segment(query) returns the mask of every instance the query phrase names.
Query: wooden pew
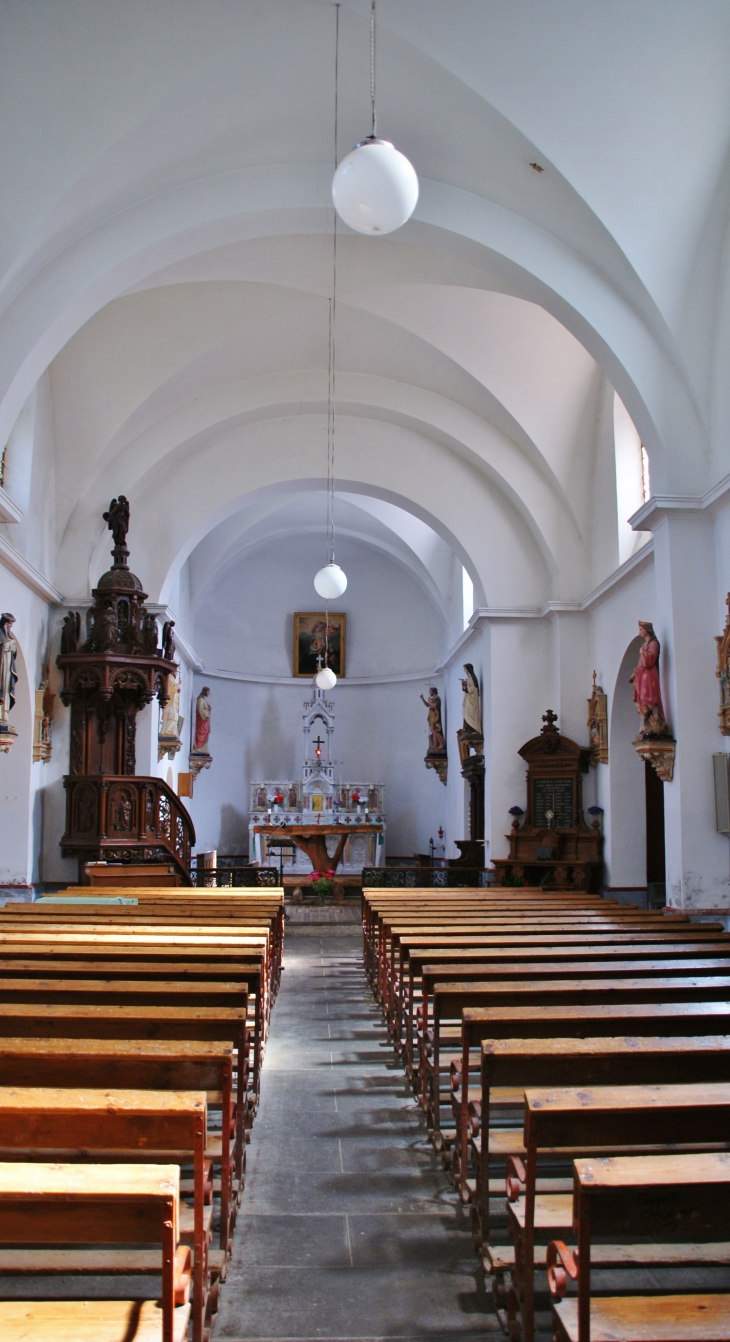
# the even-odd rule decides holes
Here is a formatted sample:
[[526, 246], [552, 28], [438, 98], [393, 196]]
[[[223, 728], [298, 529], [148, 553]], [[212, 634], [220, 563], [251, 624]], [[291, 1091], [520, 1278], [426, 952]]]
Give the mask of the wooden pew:
[[[641, 979], [632, 978], [538, 979], [466, 984], [436, 983], [433, 989], [433, 1039], [431, 1060], [424, 1056], [422, 1078], [426, 1105], [430, 1104], [430, 1115], [434, 1136], [440, 1132], [440, 1074], [441, 1064], [440, 1027], [442, 1019], [451, 1020], [481, 1007], [491, 1016], [491, 1008], [537, 1009], [547, 1007], [611, 1006], [617, 1003], [683, 1003], [721, 1002], [730, 997], [730, 975]], [[462, 1023], [458, 1048], [461, 1054], [460, 1119], [462, 1157], [466, 1157], [466, 1132], [469, 1066], [473, 1032]]]
[[[560, 1041], [605, 1038], [621, 1039], [660, 1038], [664, 1047], [668, 1038], [730, 1034], [730, 1003], [723, 1001], [686, 1003], [666, 1002], [636, 1004], [618, 1003], [595, 1006], [556, 1005], [530, 1008], [504, 1007], [467, 1009], [464, 1013], [464, 1025], [468, 1032], [470, 1047], [482, 1046], [482, 1090], [480, 1132], [476, 1134], [468, 1127], [468, 1113], [462, 1114], [467, 1140], [470, 1136], [478, 1156], [480, 1193], [477, 1214], [482, 1241], [489, 1243], [489, 1164], [500, 1162], [503, 1172], [510, 1157], [524, 1158], [523, 1132], [520, 1126], [492, 1128], [490, 1121], [494, 1070], [489, 1059], [499, 1056], [500, 1041], [510, 1041], [504, 1046], [509, 1054], [524, 1040], [528, 1053], [543, 1040], [558, 1085], [565, 1072], [560, 1071], [560, 1055], [571, 1056], [572, 1044], [564, 1050]], [[524, 1085], [512, 1071], [516, 1085], [524, 1091]], [[462, 1181], [462, 1193], [466, 1190], [466, 1176]], [[504, 1078], [506, 1069], [500, 1069], [500, 1078]], [[682, 1079], [693, 1080], [691, 1073]], [[467, 1163], [464, 1155], [462, 1171]]]
[[637, 1339], [659, 1339], [663, 1342], [686, 1342], [690, 1339], [725, 1339], [730, 1337], [730, 1294], [698, 1293], [641, 1296], [636, 1294], [591, 1298], [591, 1258], [593, 1239], [619, 1236], [626, 1240], [643, 1234], [685, 1246], [687, 1262], [691, 1263], [699, 1245], [727, 1241], [730, 1164], [725, 1155], [713, 1153], [581, 1159], [574, 1163], [574, 1230], [578, 1243], [578, 1263], [564, 1244], [554, 1243], [549, 1258], [551, 1282], [558, 1293], [562, 1287], [561, 1273], [578, 1280], [578, 1299], [564, 1299], [553, 1307], [556, 1342], [633, 1342]]
[[[573, 1200], [571, 1193], [536, 1192], [538, 1162], [548, 1154], [551, 1161], [618, 1154], [661, 1153], [659, 1148], [730, 1149], [730, 1083], [703, 1084], [618, 1085], [572, 1088], [527, 1089], [525, 1096], [524, 1138], [526, 1153], [524, 1164], [517, 1160], [518, 1178], [508, 1178], [508, 1220], [518, 1266], [515, 1280], [525, 1342], [534, 1342], [536, 1231], [544, 1241], [569, 1238], [572, 1226]], [[638, 1245], [630, 1250], [625, 1246], [620, 1256], [608, 1245], [608, 1260], [645, 1268], [668, 1263], [668, 1246]], [[681, 1246], [675, 1261], [680, 1265], [688, 1258], [687, 1245]], [[726, 1261], [730, 1266], [730, 1243], [726, 1247]]]
[[31, 1087], [41, 1076], [46, 1087], [138, 1090], [205, 1091], [209, 1117], [212, 1109], [220, 1113], [220, 1136], [208, 1128], [205, 1159], [220, 1170], [220, 1255], [211, 1256], [212, 1271], [224, 1278], [242, 1185], [241, 1171], [245, 1166], [245, 1146], [237, 1147], [233, 1093], [233, 1047], [232, 1043], [192, 1041], [0, 1038], [0, 1087]]
[[[107, 1154], [115, 1164], [143, 1156], [146, 1164], [154, 1157], [167, 1166], [178, 1152], [193, 1163], [194, 1183], [192, 1224], [186, 1225], [184, 1214], [179, 1217], [179, 1239], [192, 1241], [194, 1285], [192, 1317], [194, 1342], [202, 1342], [211, 1322], [206, 1316], [210, 1292], [208, 1261], [212, 1196], [206, 1197], [205, 1151], [207, 1130], [206, 1096], [204, 1092], [160, 1092], [144, 1090], [104, 1090], [57, 1088], [0, 1087], [0, 1158], [6, 1162], [14, 1158], [21, 1161], [42, 1160], [67, 1161], [81, 1151]], [[16, 1234], [15, 1243], [23, 1244], [22, 1236]], [[92, 1235], [88, 1243], [98, 1242]]]
[[[576, 966], [583, 964], [590, 967], [604, 965], [606, 974], [626, 973], [633, 963], [644, 975], [653, 964], [666, 964], [670, 973], [679, 972], [684, 965], [688, 973], [721, 971], [730, 959], [730, 936], [723, 938], [718, 935], [717, 939], [678, 942], [657, 940], [635, 944], [607, 942], [553, 947], [501, 948], [486, 947], [454, 951], [448, 948], [411, 948], [408, 959], [408, 988], [402, 1016], [403, 1055], [407, 1074], [413, 1078], [414, 1033], [416, 1026], [420, 1035], [429, 1029], [429, 1010], [433, 983], [439, 981], [469, 981], [482, 978], [558, 977], [561, 965], [563, 977], [576, 972]], [[416, 993], [420, 998], [420, 1006], [415, 1010]]]
[[[0, 1165], [0, 1244], [24, 1243], [29, 1246], [94, 1244], [108, 1246], [146, 1243], [157, 1246], [162, 1276], [162, 1300], [157, 1301], [101, 1300], [4, 1301], [0, 1307], [3, 1342], [185, 1342], [191, 1306], [184, 1302], [187, 1253], [179, 1254], [179, 1168], [175, 1165], [67, 1165], [17, 1162]], [[103, 1249], [98, 1250], [101, 1270]]]
[[722, 924], [702, 925], [702, 932], [687, 919], [680, 921], [675, 918], [666, 924], [636, 923], [618, 916], [610, 921], [582, 921], [573, 915], [564, 927], [554, 914], [548, 917], [523, 916], [515, 921], [489, 919], [431, 927], [393, 927], [387, 951], [381, 956], [379, 998], [389, 1020], [409, 950], [423, 948], [429, 944], [434, 948], [467, 949], [471, 947], [483, 947], [488, 944], [510, 946], [527, 937], [541, 938], [546, 947], [567, 944], [579, 944], [582, 937], [586, 943], [617, 939], [622, 936], [628, 941], [635, 939], [656, 940], [658, 933], [662, 939], [669, 937], [723, 935]]

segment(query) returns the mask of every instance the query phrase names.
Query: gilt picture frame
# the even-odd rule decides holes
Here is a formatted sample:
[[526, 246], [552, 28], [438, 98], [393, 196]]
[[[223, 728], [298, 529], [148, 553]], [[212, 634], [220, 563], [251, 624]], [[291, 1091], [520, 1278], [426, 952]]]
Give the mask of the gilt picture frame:
[[346, 665], [346, 614], [333, 612], [295, 612], [293, 619], [293, 673], [295, 677], [310, 678], [316, 675], [320, 665], [317, 658], [322, 657], [321, 666], [330, 666], [338, 678], [344, 678]]

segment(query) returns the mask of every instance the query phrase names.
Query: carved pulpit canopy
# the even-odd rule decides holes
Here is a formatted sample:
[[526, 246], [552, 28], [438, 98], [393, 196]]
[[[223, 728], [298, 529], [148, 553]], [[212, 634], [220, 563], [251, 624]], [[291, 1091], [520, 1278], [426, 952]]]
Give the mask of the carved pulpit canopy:
[[92, 602], [87, 612], [84, 633], [79, 611], [70, 611], [64, 619], [58, 664], [64, 674], [62, 701], [72, 707], [71, 753], [70, 774], [135, 774], [135, 720], [137, 712], [156, 695], [163, 706], [168, 702], [168, 678], [178, 672], [174, 656], [174, 637], [168, 621], [162, 648], [158, 646], [157, 617], [145, 607], [146, 594], [138, 577], [129, 569], [126, 539], [129, 522], [129, 503], [123, 494], [112, 500], [103, 516], [113, 536], [112, 565], [92, 591]]

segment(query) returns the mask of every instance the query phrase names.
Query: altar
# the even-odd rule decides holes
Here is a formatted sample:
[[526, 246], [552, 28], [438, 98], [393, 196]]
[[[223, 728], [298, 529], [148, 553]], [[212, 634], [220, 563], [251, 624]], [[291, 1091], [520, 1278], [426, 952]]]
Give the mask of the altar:
[[327, 870], [335, 865], [339, 875], [359, 875], [364, 866], [384, 866], [386, 820], [384, 808], [384, 784], [375, 782], [336, 780], [332, 751], [334, 727], [334, 703], [314, 684], [311, 700], [305, 701], [303, 714], [304, 758], [300, 780], [261, 780], [250, 783], [249, 816], [249, 858], [252, 863], [282, 867], [284, 875], [307, 877], [312, 870]]

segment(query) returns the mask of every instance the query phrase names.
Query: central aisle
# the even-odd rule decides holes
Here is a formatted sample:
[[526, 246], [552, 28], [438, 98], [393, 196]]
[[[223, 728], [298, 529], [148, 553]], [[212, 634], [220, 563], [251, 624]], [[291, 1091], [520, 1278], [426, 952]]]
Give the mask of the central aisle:
[[366, 1342], [398, 1338], [444, 1342], [500, 1330], [487, 1308], [468, 1225], [426, 1139], [424, 1122], [396, 1063], [363, 972], [360, 933], [312, 935], [310, 930], [287, 930], [284, 980], [274, 1011], [264, 1067], [261, 1104], [249, 1149], [246, 1188], [236, 1232], [234, 1254], [213, 1338], [244, 1342], [319, 1339]]

